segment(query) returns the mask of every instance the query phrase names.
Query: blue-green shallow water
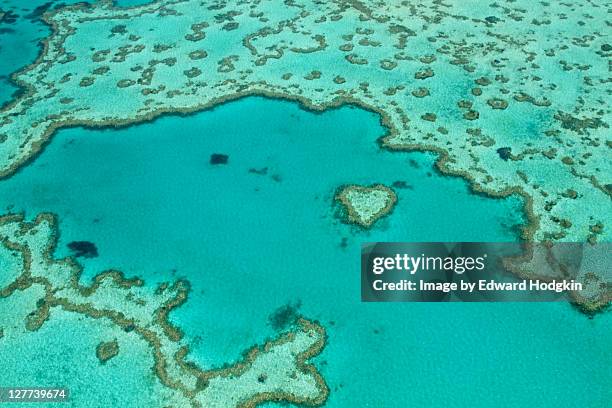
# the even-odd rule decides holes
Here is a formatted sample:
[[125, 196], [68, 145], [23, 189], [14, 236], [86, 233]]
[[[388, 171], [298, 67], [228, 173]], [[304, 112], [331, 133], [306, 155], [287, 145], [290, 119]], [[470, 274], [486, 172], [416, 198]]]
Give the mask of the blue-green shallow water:
[[[515, 225], [523, 221], [518, 198], [492, 199], [470, 194], [465, 181], [436, 174], [432, 169], [433, 154], [382, 152], [374, 141], [384, 133], [375, 114], [348, 107], [317, 114], [301, 110], [296, 104], [250, 97], [188, 118], [166, 117], [155, 122], [118, 130], [71, 129], [60, 131], [33, 164], [0, 185], [0, 209], [12, 205], [12, 211], [25, 210], [30, 217], [44, 210], [59, 214], [61, 234], [57, 256], [67, 255], [66, 244], [73, 240], [91, 240], [98, 246], [100, 257], [85, 261], [84, 281], [110, 266], [152, 283], [184, 276], [194, 285], [188, 302], [170, 316], [183, 329], [193, 345], [190, 357], [206, 368], [238, 359], [241, 351], [275, 333], [267, 317], [283, 304], [301, 301], [300, 313], [321, 321], [329, 332], [328, 346], [316, 362], [331, 388], [329, 407], [400, 407], [411, 406], [454, 407], [576, 407], [605, 407], [611, 398], [612, 329], [610, 313], [589, 320], [565, 304], [362, 304], [359, 300], [359, 246], [363, 241], [507, 241], [516, 239]], [[413, 188], [397, 190], [399, 201], [394, 212], [368, 233], [336, 220], [331, 200], [336, 187], [345, 183], [391, 183], [403, 180]], [[208, 162], [211, 153], [229, 154], [229, 164], [212, 167]], [[267, 175], [249, 173], [249, 168], [268, 168]], [[118, 367], [117, 378], [134, 375]]]
[[[56, 7], [84, 2], [79, 0], [0, 0], [0, 11], [9, 12], [11, 17], [0, 23], [0, 106], [11, 100], [18, 88], [9, 80], [11, 74], [36, 60], [41, 48], [40, 41], [50, 34], [50, 29], [41, 21], [41, 16], [45, 11], [52, 10]], [[124, 7], [136, 6], [147, 3], [152, 0], [116, 0], [114, 5]]]

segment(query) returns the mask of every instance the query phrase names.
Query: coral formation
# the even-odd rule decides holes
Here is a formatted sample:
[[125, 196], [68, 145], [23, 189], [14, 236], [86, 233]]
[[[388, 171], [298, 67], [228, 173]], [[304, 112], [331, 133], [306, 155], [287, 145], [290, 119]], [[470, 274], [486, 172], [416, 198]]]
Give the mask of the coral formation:
[[[494, 196], [522, 194], [530, 221], [523, 235], [529, 240], [597, 241], [610, 239], [611, 189], [608, 62], [610, 55], [604, 2], [577, 3], [532, 3], [526, 0], [496, 2], [476, 7], [473, 1], [461, 2], [359, 2], [345, 1], [321, 3], [308, 0], [281, 2], [223, 2], [211, 7], [194, 0], [162, 0], [138, 7], [120, 8], [105, 0], [92, 5], [82, 4], [47, 11], [43, 18], [54, 29], [37, 61], [11, 77], [26, 91], [0, 111], [0, 175], [6, 177], [34, 157], [57, 128], [73, 126], [119, 126], [145, 121], [166, 113], [186, 113], [204, 109], [247, 95], [257, 94], [296, 100], [315, 111], [350, 103], [378, 112], [389, 132], [380, 144], [389, 149], [429, 150], [440, 154], [438, 166], [443, 172], [467, 177], [475, 190]], [[499, 160], [498, 149], [508, 147], [512, 152], [511, 160]], [[599, 222], [604, 227], [594, 235], [589, 229]], [[577, 193], [573, 199], [562, 194], [569, 188]], [[567, 218], [572, 225], [554, 221]]]
[[[56, 310], [112, 322], [117, 337], [122, 333], [132, 333], [147, 343], [154, 358], [153, 371], [162, 385], [171, 390], [178, 406], [211, 407], [251, 407], [266, 401], [283, 401], [307, 405], [319, 405], [327, 399], [328, 389], [320, 374], [307, 361], [321, 351], [325, 344], [325, 331], [319, 324], [300, 318], [281, 336], [246, 352], [242, 360], [222, 368], [203, 369], [187, 359], [189, 349], [182, 336], [182, 332], [168, 321], [168, 314], [187, 300], [190, 285], [185, 281], [161, 284], [158, 288], [149, 287], [140, 279], [126, 277], [119, 271], [107, 271], [98, 275], [91, 286], [82, 286], [79, 281], [80, 267], [72, 258], [52, 259], [56, 241], [56, 222], [52, 214], [41, 214], [32, 222], [26, 222], [21, 215], [10, 215], [0, 218], [0, 256], [3, 265], [11, 265], [1, 273], [0, 300], [10, 298], [25, 291], [38, 300], [32, 305], [25, 305], [26, 310], [14, 310], [14, 314], [25, 316], [24, 324], [4, 328], [2, 334], [6, 336], [27, 336], [28, 331], [37, 331], [50, 319], [54, 318]], [[97, 358], [103, 363], [116, 356], [120, 346], [115, 340], [99, 344], [96, 351]], [[263, 375], [266, 381], [259, 381]]]
[[396, 194], [389, 188], [383, 185], [379, 184], [370, 187], [351, 185], [341, 188], [335, 198], [345, 207], [347, 220], [368, 229], [378, 220], [391, 212], [397, 200]]
[[96, 348], [96, 356], [102, 365], [114, 357], [119, 354], [119, 345], [116, 339], [108, 342], [101, 342]]

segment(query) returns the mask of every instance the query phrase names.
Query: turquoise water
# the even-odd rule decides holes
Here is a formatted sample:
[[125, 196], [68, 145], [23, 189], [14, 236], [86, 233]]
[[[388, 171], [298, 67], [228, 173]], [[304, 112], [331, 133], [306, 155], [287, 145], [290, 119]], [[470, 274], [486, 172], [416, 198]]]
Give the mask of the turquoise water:
[[[270, 314], [287, 303], [300, 304], [299, 313], [318, 320], [328, 329], [328, 345], [316, 361], [332, 391], [327, 407], [403, 407], [407, 406], [487, 407], [498, 405], [509, 407], [605, 407], [611, 396], [608, 385], [612, 382], [611, 318], [609, 313], [590, 320], [564, 304], [361, 304], [359, 298], [359, 247], [364, 241], [515, 241], [517, 224], [524, 222], [519, 198], [495, 199], [471, 194], [464, 180], [438, 175], [432, 168], [435, 155], [381, 151], [375, 141], [384, 133], [376, 115], [350, 106], [317, 114], [301, 109], [294, 103], [251, 97], [188, 117], [166, 117], [148, 124], [116, 130], [69, 129], [60, 131], [36, 160], [13, 177], [0, 183], [0, 208], [26, 212], [29, 218], [42, 211], [51, 211], [59, 215], [61, 233], [57, 256], [70, 254], [65, 245], [72, 240], [90, 240], [97, 245], [100, 257], [84, 260], [84, 282], [105, 268], [117, 268], [152, 283], [182, 277], [191, 280], [193, 288], [189, 301], [171, 315], [193, 345], [190, 358], [207, 368], [238, 359], [242, 350], [276, 333], [268, 321]], [[404, 180], [411, 188], [397, 189], [398, 203], [393, 213], [367, 233], [335, 219], [332, 198], [337, 186], [347, 183], [391, 183]], [[208, 159], [213, 152], [230, 155], [228, 165], [211, 166]], [[114, 375], [119, 378], [135, 375], [119, 364]], [[249, 172], [250, 168], [267, 170], [266, 175]]]
[[[287, 303], [300, 304], [299, 313], [321, 321], [329, 333], [328, 345], [316, 362], [332, 390], [328, 407], [491, 407], [606, 407], [611, 397], [612, 367], [612, 319], [608, 313], [589, 320], [565, 304], [362, 304], [359, 300], [359, 243], [366, 241], [515, 241], [518, 224], [524, 222], [518, 198], [496, 200], [471, 194], [463, 180], [441, 176], [432, 169], [434, 155], [382, 152], [374, 141], [384, 133], [375, 115], [350, 107], [314, 115], [292, 103], [249, 98], [186, 118], [167, 117], [152, 123], [119, 130], [65, 129], [55, 136], [39, 158], [11, 179], [0, 182], [0, 208], [26, 212], [29, 218], [44, 210], [59, 214], [61, 234], [57, 256], [68, 255], [67, 242], [88, 239], [97, 245], [100, 257], [86, 260], [83, 281], [110, 267], [143, 277], [149, 284], [185, 276], [194, 285], [188, 303], [171, 315], [193, 345], [190, 358], [207, 368], [238, 359], [242, 350], [276, 333], [267, 320], [270, 314]], [[105, 366], [98, 365], [94, 349], [111, 331], [99, 323], [58, 313], [22, 345], [4, 345], [0, 384], [63, 384], [71, 387], [75, 406], [87, 406], [89, 395], [117, 406], [149, 406], [155, 402], [141, 399], [157, 384], [149, 369], [153, 362], [135, 336], [120, 338], [122, 352]], [[397, 190], [399, 201], [394, 213], [367, 233], [336, 220], [331, 200], [336, 187], [345, 183], [391, 183], [404, 180], [411, 188]], [[15, 89], [6, 79], [9, 74], [36, 59], [39, 40], [49, 32], [36, 18], [24, 18], [45, 0], [0, 0], [0, 9], [12, 8], [20, 17], [0, 35], [0, 103], [10, 100]], [[229, 165], [214, 167], [208, 164], [210, 153], [228, 153]], [[124, 391], [132, 386], [137, 392], [117, 399], [118, 383]], [[268, 168], [266, 176], [248, 172], [249, 168]], [[127, 6], [147, 1], [122, 0], [117, 4]]]
[[[70, 403], [64, 405], [76, 407], [111, 406], [153, 406], [160, 403], [156, 396], [164, 395], [164, 389], [150, 370], [154, 362], [147, 345], [139, 337], [118, 331], [107, 322], [89, 319], [56, 310], [52, 314], [52, 319], [39, 330], [15, 342], [6, 337], [0, 343], [0, 386], [68, 386], [71, 392]], [[0, 0], [0, 10], [13, 12], [17, 17], [13, 23], [0, 24], [0, 105], [10, 101], [18, 90], [9, 80], [10, 74], [35, 60], [40, 50], [39, 41], [51, 32], [33, 12], [39, 6], [77, 3], [79, 0], [70, 0], [59, 2], [48, 2], [44, 0]], [[0, 326], [5, 328], [23, 325], [23, 317], [6, 312], [16, 305], [29, 304], [31, 310], [39, 295], [26, 292], [17, 294], [8, 299], [0, 299]], [[99, 341], [107, 341], [115, 338], [118, 340], [122, 352], [106, 364], [101, 366], [94, 353]], [[37, 403], [19, 405], [38, 407], [50, 405]], [[28, 308], [15, 307], [19, 310]]]
[[5, 12], [10, 11], [15, 17], [15, 21], [0, 23], [0, 106], [10, 100], [17, 89], [9, 80], [10, 74], [35, 60], [39, 52], [39, 40], [48, 35], [50, 30], [41, 23], [25, 17], [25, 15], [30, 14], [33, 8], [38, 6], [44, 3], [44, 1], [32, 1], [32, 8], [28, 8], [24, 12], [22, 2], [2, 0], [0, 0], [0, 10]]

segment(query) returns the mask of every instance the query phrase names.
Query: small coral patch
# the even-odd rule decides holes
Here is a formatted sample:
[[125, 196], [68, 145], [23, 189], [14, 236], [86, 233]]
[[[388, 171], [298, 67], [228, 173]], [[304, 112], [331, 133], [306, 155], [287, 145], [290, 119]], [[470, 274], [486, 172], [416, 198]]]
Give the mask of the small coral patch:
[[340, 201], [346, 211], [347, 220], [351, 223], [357, 224], [365, 228], [369, 228], [378, 220], [391, 212], [394, 206], [397, 201], [397, 197], [393, 190], [383, 185], [379, 184], [368, 187], [356, 185], [349, 185], [341, 188], [336, 196], [336, 200]]

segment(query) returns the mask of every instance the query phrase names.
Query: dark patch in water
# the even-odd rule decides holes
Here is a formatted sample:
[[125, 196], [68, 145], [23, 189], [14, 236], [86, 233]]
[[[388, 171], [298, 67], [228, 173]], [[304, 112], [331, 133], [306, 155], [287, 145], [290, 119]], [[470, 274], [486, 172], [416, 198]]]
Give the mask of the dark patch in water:
[[53, 3], [53, 1], [52, 1], [45, 3], [33, 9], [31, 13], [25, 16], [25, 18], [33, 20], [39, 19], [44, 13], [50, 9]]
[[392, 187], [400, 189], [413, 189], [413, 187], [411, 185], [404, 181], [396, 181], [392, 183]]
[[506, 162], [511, 156], [511, 148], [509, 147], [503, 147], [496, 150], [501, 159], [505, 160]]
[[345, 248], [347, 248], [348, 244], [348, 238], [344, 237], [343, 237], [340, 244], [340, 247], [344, 249]]
[[229, 155], [223, 154], [215, 153], [210, 156], [210, 164], [215, 165], [227, 164], [229, 159]]
[[282, 330], [295, 323], [299, 316], [298, 311], [301, 306], [301, 301], [298, 301], [294, 303], [289, 303], [285, 305], [280, 307], [271, 314], [268, 319], [270, 325], [276, 330]]
[[282, 177], [278, 174], [275, 174], [271, 176], [272, 180], [274, 180], [276, 182], [280, 182], [282, 181]]
[[264, 167], [260, 169], [255, 168], [251, 168], [247, 171], [250, 173], [251, 173], [259, 175], [266, 175], [268, 171], [268, 167]]
[[97, 247], [94, 243], [87, 241], [73, 241], [67, 244], [69, 249], [73, 251], [73, 257], [81, 257], [90, 258], [97, 257], [98, 255]]
[[9, 10], [8, 12], [7, 10], [0, 20], [0, 24], [14, 24], [20, 16], [16, 14]]

